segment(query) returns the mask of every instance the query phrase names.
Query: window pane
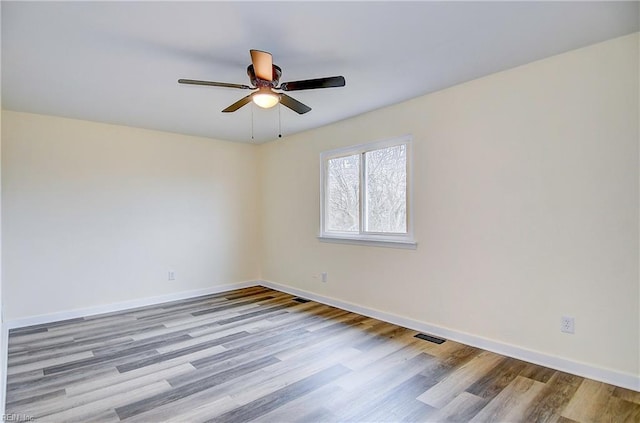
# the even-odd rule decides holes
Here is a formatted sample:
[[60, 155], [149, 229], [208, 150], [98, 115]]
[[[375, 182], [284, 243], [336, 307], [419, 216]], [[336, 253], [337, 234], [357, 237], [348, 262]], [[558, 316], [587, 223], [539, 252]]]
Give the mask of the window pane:
[[365, 153], [366, 171], [366, 221], [365, 230], [369, 232], [394, 233], [407, 233], [407, 216], [406, 189], [407, 185], [406, 144], [372, 151]]
[[359, 155], [355, 155], [347, 156], [328, 160], [328, 172], [326, 200], [326, 229], [329, 231], [352, 232], [359, 232], [359, 184], [360, 164]]

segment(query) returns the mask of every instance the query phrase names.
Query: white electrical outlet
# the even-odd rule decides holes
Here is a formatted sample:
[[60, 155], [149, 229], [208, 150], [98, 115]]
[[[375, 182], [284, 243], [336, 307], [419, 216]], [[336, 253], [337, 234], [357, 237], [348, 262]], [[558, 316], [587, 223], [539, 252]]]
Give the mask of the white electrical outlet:
[[328, 273], [326, 272], [322, 272], [321, 275], [321, 281], [324, 283], [326, 283], [328, 279]]
[[561, 319], [561, 332], [572, 334], [576, 333], [575, 332], [575, 319], [572, 317], [563, 316]]
[[168, 279], [169, 281], [173, 281], [177, 278], [176, 277], [175, 271], [171, 270], [169, 270], [168, 273]]

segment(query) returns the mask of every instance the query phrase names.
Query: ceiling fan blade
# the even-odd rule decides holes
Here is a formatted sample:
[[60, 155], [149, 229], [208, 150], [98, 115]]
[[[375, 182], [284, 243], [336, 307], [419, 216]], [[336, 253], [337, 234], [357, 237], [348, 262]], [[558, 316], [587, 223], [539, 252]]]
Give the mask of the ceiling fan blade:
[[240, 108], [251, 102], [252, 94], [249, 94], [226, 108], [221, 112], [227, 113], [230, 112], [234, 112]]
[[254, 89], [247, 85], [227, 83], [208, 81], [195, 80], [187, 79], [178, 79], [178, 83], [184, 84], [201, 85], [230, 88], [247, 89]]
[[288, 82], [282, 83], [279, 89], [286, 91], [306, 90], [313, 89], [323, 88], [342, 87], [346, 85], [345, 77], [341, 76], [333, 76], [335, 77], [330, 77], [297, 81]]
[[250, 50], [250, 53], [255, 74], [259, 78], [268, 81], [273, 81], [273, 67], [272, 56], [270, 53], [258, 50]]
[[312, 110], [311, 108], [295, 99], [285, 94], [280, 93], [280, 103], [285, 106], [298, 113], [299, 114], [303, 114], [308, 112]]

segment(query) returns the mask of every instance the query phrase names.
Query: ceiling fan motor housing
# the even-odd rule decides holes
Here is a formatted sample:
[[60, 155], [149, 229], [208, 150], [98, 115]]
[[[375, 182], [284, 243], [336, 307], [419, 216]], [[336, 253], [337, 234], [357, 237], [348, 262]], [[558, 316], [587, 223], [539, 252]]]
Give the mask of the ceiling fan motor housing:
[[260, 79], [255, 74], [253, 63], [247, 67], [247, 73], [252, 84], [257, 88], [264, 87], [274, 88], [278, 85], [279, 79], [282, 73], [281, 68], [276, 65], [272, 65], [273, 72], [271, 81]]

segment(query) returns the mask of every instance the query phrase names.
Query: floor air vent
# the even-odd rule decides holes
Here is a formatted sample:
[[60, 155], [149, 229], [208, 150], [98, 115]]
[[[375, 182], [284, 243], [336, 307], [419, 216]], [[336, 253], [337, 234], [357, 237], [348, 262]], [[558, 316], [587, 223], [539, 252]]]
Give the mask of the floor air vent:
[[438, 344], [441, 344], [445, 342], [445, 339], [440, 338], [421, 333], [419, 333], [414, 336], [414, 337], [431, 342]]
[[308, 299], [303, 298], [299, 297], [296, 297], [292, 299], [295, 301], [301, 303], [306, 303], [311, 301]]

